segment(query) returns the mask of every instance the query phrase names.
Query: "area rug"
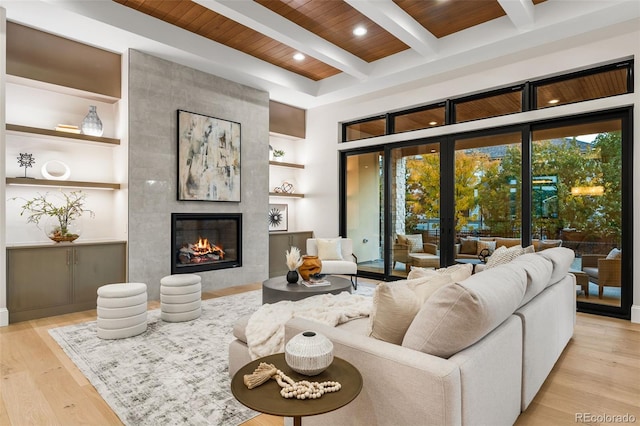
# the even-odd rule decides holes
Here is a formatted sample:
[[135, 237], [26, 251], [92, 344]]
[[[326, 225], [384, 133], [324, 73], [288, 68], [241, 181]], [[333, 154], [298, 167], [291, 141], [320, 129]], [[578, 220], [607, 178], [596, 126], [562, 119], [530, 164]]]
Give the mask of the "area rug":
[[[237, 319], [254, 311], [261, 305], [261, 290], [202, 301], [202, 316], [195, 320], [181, 323], [171, 323], [160, 320], [160, 309], [148, 311], [148, 327], [145, 333], [131, 338], [115, 340], [102, 340], [96, 336], [96, 321], [56, 328], [48, 331], [126, 426], [155, 425], [238, 425], [259, 414], [237, 402], [230, 392], [230, 381], [228, 371], [228, 346], [232, 339], [233, 325]], [[371, 296], [376, 285], [362, 283], [354, 293]]]
[[233, 338], [232, 333], [233, 324], [240, 317], [255, 311], [261, 305], [261, 290], [202, 301], [202, 317], [192, 321], [179, 323], [165, 322], [159, 319], [159, 310], [148, 310], [148, 328], [145, 333], [131, 338], [115, 340], [103, 340], [96, 337], [96, 321], [52, 329], [48, 331], [96, 389], [125, 425], [137, 426], [142, 425], [238, 425], [259, 414], [237, 402], [231, 393], [228, 369], [228, 346]]

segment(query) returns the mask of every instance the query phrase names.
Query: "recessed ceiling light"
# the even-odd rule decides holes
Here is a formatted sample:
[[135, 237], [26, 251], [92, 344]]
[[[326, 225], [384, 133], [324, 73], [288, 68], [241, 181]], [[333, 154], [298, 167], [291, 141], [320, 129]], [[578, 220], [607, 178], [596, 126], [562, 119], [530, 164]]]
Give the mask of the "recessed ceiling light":
[[353, 29], [353, 34], [357, 36], [362, 36], [366, 34], [367, 33], [367, 29], [363, 26], [358, 26]]
[[305, 55], [301, 53], [298, 52], [293, 55], [293, 58], [298, 61], [301, 61], [305, 59]]
[[551, 104], [557, 104], [559, 101], [559, 99], [551, 99], [553, 100], [549, 100], [548, 103]]
[[428, 123], [430, 124], [429, 125], [433, 126], [437, 125], [437, 122], [436, 121], [432, 121]]

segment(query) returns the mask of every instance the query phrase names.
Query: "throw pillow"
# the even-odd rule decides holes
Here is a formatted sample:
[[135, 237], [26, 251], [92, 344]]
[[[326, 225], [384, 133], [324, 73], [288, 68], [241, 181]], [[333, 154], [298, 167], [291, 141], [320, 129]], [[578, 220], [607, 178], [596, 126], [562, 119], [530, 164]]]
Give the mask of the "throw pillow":
[[487, 249], [488, 251], [488, 255], [490, 256], [495, 251], [496, 247], [496, 242], [494, 241], [487, 241], [479, 240], [477, 244], [477, 254], [480, 255], [483, 249]]
[[524, 295], [527, 277], [523, 268], [516, 265], [500, 265], [489, 273], [476, 274], [461, 282], [443, 286], [438, 290], [425, 302], [409, 327], [402, 342], [403, 346], [440, 357], [447, 358], [477, 342], [508, 318], [517, 309]]
[[411, 280], [413, 279], [431, 276], [438, 274], [434, 268], [428, 268], [418, 267], [412, 266], [407, 276], [407, 280]]
[[608, 254], [606, 257], [606, 259], [619, 259], [622, 257], [621, 252], [621, 250], [616, 248], [613, 248]]
[[408, 251], [411, 253], [419, 252], [423, 252], [423, 245], [422, 234], [412, 234], [410, 235], [398, 235], [398, 244], [406, 245], [408, 247]]
[[510, 262], [517, 257], [524, 254], [524, 249], [519, 245], [511, 247], [501, 246], [497, 248], [494, 252], [488, 259], [485, 266], [484, 270], [500, 265], [505, 264]]
[[317, 246], [318, 250], [318, 257], [322, 260], [343, 260], [341, 250], [341, 242], [339, 238], [333, 239], [316, 239]]
[[469, 264], [456, 264], [451, 266], [437, 269], [429, 268], [412, 267], [407, 277], [408, 280], [424, 277], [430, 277], [438, 275], [446, 275], [450, 276], [452, 282], [461, 281], [472, 275], [473, 269], [473, 265]]
[[541, 251], [547, 249], [561, 246], [562, 242], [562, 240], [542, 240], [538, 242], [538, 244], [537, 251]]
[[409, 326], [417, 313], [426, 300], [440, 288], [453, 283], [449, 275], [434, 273], [432, 276], [409, 280], [405, 280], [378, 284], [373, 294], [373, 305], [369, 321], [369, 331], [368, 335], [377, 339], [400, 345]]
[[521, 266], [525, 271], [527, 275], [527, 283], [526, 290], [520, 305], [521, 307], [527, 303], [543, 290], [544, 290], [551, 277], [553, 266], [550, 260], [538, 255], [534, 253], [529, 253], [518, 257], [512, 261], [512, 264]]
[[460, 254], [471, 254], [476, 255], [477, 253], [478, 241], [477, 239], [469, 238], [461, 238], [460, 241], [461, 241]]
[[523, 249], [525, 254], [535, 253], [535, 246], [533, 244], [528, 246]]
[[421, 305], [414, 291], [409, 288], [406, 281], [397, 281], [395, 282], [382, 282], [377, 285], [373, 295], [373, 304], [369, 320], [369, 325], [370, 329], [369, 336], [385, 341], [396, 344], [401, 344], [402, 340], [407, 329], [413, 320]]

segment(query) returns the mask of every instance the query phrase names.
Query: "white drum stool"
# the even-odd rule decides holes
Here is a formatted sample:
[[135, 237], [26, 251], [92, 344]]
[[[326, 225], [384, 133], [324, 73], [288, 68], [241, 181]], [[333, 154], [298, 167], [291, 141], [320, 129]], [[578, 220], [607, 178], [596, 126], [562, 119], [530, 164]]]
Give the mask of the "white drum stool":
[[160, 292], [161, 308], [161, 319], [170, 322], [179, 322], [192, 320], [198, 318], [201, 314], [201, 276], [194, 274], [178, 274], [163, 277], [161, 280]]
[[143, 283], [120, 283], [104, 285], [97, 289], [97, 334], [100, 339], [117, 339], [131, 337], [143, 333], [147, 328], [147, 286]]

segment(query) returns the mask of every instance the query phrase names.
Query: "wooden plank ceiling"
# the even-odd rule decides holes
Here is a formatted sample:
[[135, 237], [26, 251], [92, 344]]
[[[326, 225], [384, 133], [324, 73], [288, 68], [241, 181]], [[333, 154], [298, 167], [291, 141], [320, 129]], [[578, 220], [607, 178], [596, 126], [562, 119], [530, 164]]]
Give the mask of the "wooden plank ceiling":
[[[307, 55], [303, 61], [296, 61], [293, 57], [297, 50], [190, 0], [112, 0], [115, 2], [184, 29], [315, 81], [319, 81], [340, 73], [339, 69]], [[264, 7], [343, 50], [368, 63], [379, 60], [409, 49], [407, 45], [343, 0], [254, 0]], [[407, 13], [435, 37], [440, 38], [507, 15], [497, 0], [393, 0], [395, 4]], [[367, 28], [367, 35], [359, 37], [353, 34], [353, 30], [357, 25]], [[532, 0], [536, 5], [546, 0]]]

